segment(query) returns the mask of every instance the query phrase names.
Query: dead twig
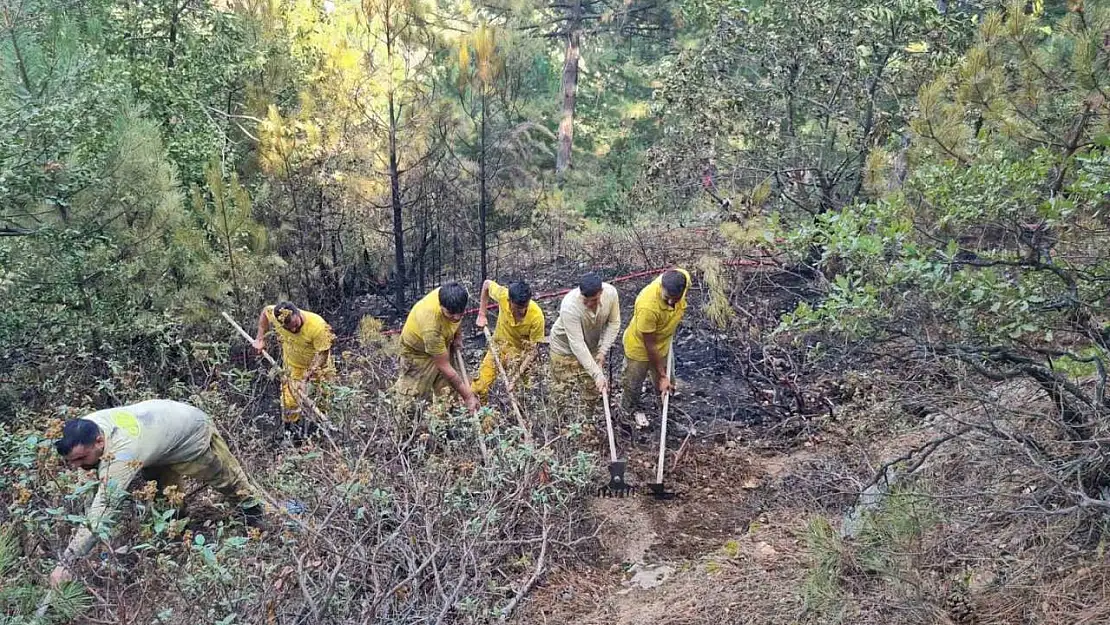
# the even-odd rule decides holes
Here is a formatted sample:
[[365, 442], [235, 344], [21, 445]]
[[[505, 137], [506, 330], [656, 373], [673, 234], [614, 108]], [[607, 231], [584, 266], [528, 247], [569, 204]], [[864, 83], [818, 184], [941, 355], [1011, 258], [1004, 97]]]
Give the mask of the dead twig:
[[678, 450], [673, 458], [670, 471], [673, 473], [683, 458], [689, 442], [692, 437], [692, 433], [688, 431]]
[[546, 559], [549, 529], [548, 518], [548, 505], [544, 506], [541, 550], [534, 570], [530, 578], [520, 589], [515, 597], [502, 610], [500, 621], [506, 622], [519, 603], [536, 582], [543, 572]]

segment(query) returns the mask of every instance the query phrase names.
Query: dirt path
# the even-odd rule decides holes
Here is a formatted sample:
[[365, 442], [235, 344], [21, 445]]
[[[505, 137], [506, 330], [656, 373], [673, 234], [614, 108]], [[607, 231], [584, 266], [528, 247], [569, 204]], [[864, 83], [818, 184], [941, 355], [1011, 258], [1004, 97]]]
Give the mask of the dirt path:
[[800, 590], [805, 572], [802, 533], [808, 516], [783, 507], [765, 510], [793, 471], [803, 469], [815, 454], [808, 449], [759, 459], [752, 448], [715, 446], [697, 449], [675, 475], [675, 488], [684, 495], [673, 501], [659, 502], [643, 495], [625, 499], [594, 498], [588, 505], [600, 524], [598, 540], [602, 556], [594, 565], [551, 571], [513, 621], [519, 623], [568, 623], [620, 625], [648, 624], [677, 625], [751, 623], [767, 624], [795, 622], [802, 609]]

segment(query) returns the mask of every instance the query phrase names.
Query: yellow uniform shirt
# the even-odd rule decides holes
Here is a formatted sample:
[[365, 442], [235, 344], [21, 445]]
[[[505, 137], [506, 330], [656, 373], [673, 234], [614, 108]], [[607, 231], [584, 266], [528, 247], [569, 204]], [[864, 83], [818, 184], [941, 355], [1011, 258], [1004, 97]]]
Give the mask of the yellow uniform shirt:
[[690, 285], [690, 277], [687, 271], [678, 269], [686, 277], [687, 287], [673, 309], [667, 305], [663, 296], [662, 275], [656, 278], [640, 292], [635, 301], [633, 317], [623, 336], [623, 342], [626, 358], [636, 361], [645, 362], [649, 360], [642, 336], [648, 333], [655, 334], [658, 353], [664, 357], [668, 355], [673, 337], [687, 306], [687, 296]]
[[525, 314], [518, 323], [512, 312], [508, 289], [491, 280], [488, 289], [489, 297], [498, 303], [498, 319], [493, 336], [495, 341], [500, 345], [508, 345], [517, 350], [523, 350], [526, 342], [534, 344], [541, 342], [544, 336], [545, 319], [542, 311], [534, 300], [529, 301]]
[[312, 312], [301, 310], [303, 318], [303, 324], [297, 332], [289, 332], [274, 316], [274, 306], [267, 306], [265, 311], [270, 324], [277, 335], [282, 347], [283, 361], [285, 365], [297, 370], [305, 370], [310, 367], [316, 353], [330, 350], [334, 339], [334, 335], [331, 328], [323, 318]]
[[458, 329], [461, 322], [452, 322], [442, 312], [439, 296], [440, 288], [435, 288], [415, 304], [410, 311], [401, 332], [401, 342], [410, 349], [433, 357], [447, 352], [449, 345]]

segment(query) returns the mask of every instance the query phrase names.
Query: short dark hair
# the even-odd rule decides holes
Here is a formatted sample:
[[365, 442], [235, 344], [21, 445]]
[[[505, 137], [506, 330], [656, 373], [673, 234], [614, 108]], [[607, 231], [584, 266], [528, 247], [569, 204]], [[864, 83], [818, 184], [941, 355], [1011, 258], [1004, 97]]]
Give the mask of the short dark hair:
[[300, 310], [296, 305], [289, 301], [282, 301], [276, 305], [273, 312], [275, 319], [281, 320], [281, 313], [284, 311], [288, 311], [293, 315], [299, 314]]
[[592, 272], [584, 275], [580, 280], [579, 287], [581, 295], [585, 297], [591, 297], [601, 292], [603, 286], [603, 282], [598, 274]]
[[520, 281], [514, 281], [509, 286], [508, 293], [510, 302], [518, 306], [525, 306], [532, 298], [532, 291], [530, 287], [526, 282]]
[[61, 439], [55, 442], [55, 448], [59, 454], [66, 458], [77, 445], [92, 445], [100, 434], [100, 428], [90, 419], [79, 418], [70, 420], [64, 424]]
[[457, 282], [451, 282], [442, 286], [439, 291], [439, 301], [441, 306], [445, 308], [452, 314], [461, 314], [465, 312], [469, 297], [466, 289]]
[[682, 272], [675, 270], [669, 270], [663, 274], [661, 280], [663, 287], [668, 294], [674, 296], [683, 294], [687, 286], [687, 281], [686, 277]]

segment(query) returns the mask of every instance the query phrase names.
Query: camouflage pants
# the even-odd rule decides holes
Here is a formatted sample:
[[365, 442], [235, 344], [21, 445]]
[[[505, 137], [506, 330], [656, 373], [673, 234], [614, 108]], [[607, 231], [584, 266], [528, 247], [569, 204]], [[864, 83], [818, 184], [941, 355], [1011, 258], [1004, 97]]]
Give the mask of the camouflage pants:
[[653, 387], [658, 388], [660, 381], [655, 369], [650, 362], [633, 360], [626, 358], [621, 381], [622, 389], [621, 408], [625, 413], [630, 414], [637, 410], [640, 406], [643, 384], [650, 374]]
[[[306, 370], [286, 364], [283, 371], [284, 376], [281, 386], [282, 420], [286, 423], [295, 423], [300, 420], [302, 411], [312, 412], [307, 406], [302, 408], [298, 399], [290, 384], [291, 380], [303, 380]], [[326, 413], [330, 396], [326, 383], [334, 379], [336, 373], [333, 362], [329, 359], [325, 366], [314, 373], [309, 383], [304, 385], [303, 392], [316, 404], [317, 408]]]
[[583, 402], [595, 402], [600, 399], [595, 382], [574, 355], [566, 355], [553, 352], [550, 352], [551, 376], [557, 392], [565, 394], [570, 393], [579, 394]]
[[[392, 388], [393, 392], [408, 399], [429, 399], [434, 395], [443, 394], [451, 390], [450, 382], [437, 368], [432, 357], [422, 352], [418, 352], [408, 347], [402, 343], [399, 367], [399, 376]], [[449, 356], [452, 366], [457, 366], [455, 362], [455, 352], [451, 349]]]
[[224, 438], [212, 427], [209, 448], [194, 459], [180, 463], [158, 466], [145, 467], [142, 472], [143, 479], [156, 481], [160, 492], [170, 486], [177, 486], [178, 492], [182, 492], [182, 478], [189, 477], [218, 491], [232, 503], [244, 508], [250, 508], [261, 503], [254, 489], [241, 466], [231, 453]]

